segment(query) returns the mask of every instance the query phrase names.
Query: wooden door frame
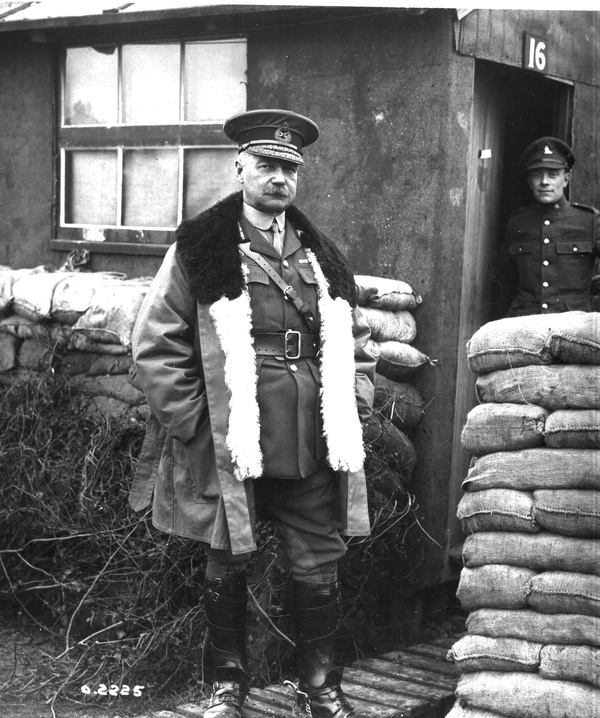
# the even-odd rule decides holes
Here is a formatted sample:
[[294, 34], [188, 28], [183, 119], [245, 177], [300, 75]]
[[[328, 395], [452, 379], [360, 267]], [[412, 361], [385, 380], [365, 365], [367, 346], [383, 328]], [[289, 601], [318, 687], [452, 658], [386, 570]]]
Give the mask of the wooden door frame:
[[[457, 353], [455, 403], [447, 524], [446, 556], [443, 575], [446, 580], [455, 579], [459, 562], [461, 549], [464, 536], [455, 512], [462, 493], [462, 484], [467, 472], [471, 456], [461, 446], [461, 436], [468, 411], [476, 404], [475, 389], [476, 376], [468, 369], [466, 345], [473, 333], [489, 320], [490, 283], [489, 279], [495, 245], [503, 229], [500, 225], [502, 176], [504, 159], [505, 112], [511, 99], [490, 81], [496, 76], [501, 77], [503, 71], [513, 72], [499, 65], [476, 61], [474, 67], [471, 130], [468, 154], [468, 175], [462, 274], [460, 311]], [[552, 98], [554, 109], [551, 133], [569, 139], [572, 114], [572, 96], [559, 92], [558, 83], [548, 91], [555, 93]], [[485, 140], [496, 132], [496, 143], [489, 158], [482, 151], [490, 148], [485, 146]], [[484, 202], [486, 185], [495, 186], [496, 194]], [[540, 78], [540, 89], [548, 78]]]

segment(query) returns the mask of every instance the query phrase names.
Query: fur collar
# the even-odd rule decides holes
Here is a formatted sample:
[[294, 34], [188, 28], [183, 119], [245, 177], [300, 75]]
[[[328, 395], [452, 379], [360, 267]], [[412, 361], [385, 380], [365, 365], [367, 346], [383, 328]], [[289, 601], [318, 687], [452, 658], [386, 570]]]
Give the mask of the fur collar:
[[[224, 296], [232, 300], [240, 296], [245, 286], [241, 260], [237, 246], [239, 242], [238, 223], [242, 213], [242, 191], [227, 197], [192, 219], [184, 220], [176, 230], [177, 253], [188, 279], [191, 294], [200, 302], [212, 304]], [[286, 211], [286, 218], [293, 226], [303, 247], [313, 251], [329, 284], [329, 291], [332, 298], [342, 297], [354, 307], [357, 303], [357, 292], [353, 275], [340, 251], [322, 232], [316, 228], [300, 210], [292, 205]]]

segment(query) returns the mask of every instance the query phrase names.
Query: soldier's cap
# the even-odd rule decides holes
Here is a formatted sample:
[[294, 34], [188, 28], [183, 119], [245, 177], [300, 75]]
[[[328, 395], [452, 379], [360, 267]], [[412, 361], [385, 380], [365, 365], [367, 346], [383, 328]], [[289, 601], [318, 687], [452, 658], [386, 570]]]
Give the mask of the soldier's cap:
[[571, 149], [566, 143], [557, 138], [551, 137], [541, 137], [530, 144], [523, 152], [520, 159], [520, 165], [527, 171], [543, 168], [563, 168], [569, 170], [572, 168], [575, 162], [575, 158]]
[[247, 151], [253, 154], [270, 157], [291, 162], [299, 165], [304, 163], [302, 149], [315, 142], [319, 135], [319, 128], [312, 120], [299, 114], [285, 110], [277, 109], [258, 109], [237, 114], [226, 120], [223, 129], [226, 136], [239, 144], [239, 152]]

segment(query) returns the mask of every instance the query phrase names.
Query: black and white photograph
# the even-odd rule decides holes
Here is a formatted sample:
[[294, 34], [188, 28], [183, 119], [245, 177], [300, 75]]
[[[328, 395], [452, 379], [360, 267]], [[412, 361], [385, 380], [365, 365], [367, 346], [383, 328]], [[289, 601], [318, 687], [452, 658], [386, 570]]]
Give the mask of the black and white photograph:
[[219, 2], [184, 0], [0, 0], [0, 718], [600, 718], [600, 9], [587, 0], [550, 6], [500, 1], [470, 9], [395, 2]]

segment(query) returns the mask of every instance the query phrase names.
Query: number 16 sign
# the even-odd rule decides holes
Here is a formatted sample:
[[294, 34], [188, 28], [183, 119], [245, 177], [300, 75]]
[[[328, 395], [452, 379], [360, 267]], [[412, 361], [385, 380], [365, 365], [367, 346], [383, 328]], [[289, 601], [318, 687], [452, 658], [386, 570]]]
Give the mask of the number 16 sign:
[[547, 63], [548, 44], [546, 39], [534, 36], [524, 32], [523, 57], [523, 66], [524, 68], [540, 72], [546, 71]]

